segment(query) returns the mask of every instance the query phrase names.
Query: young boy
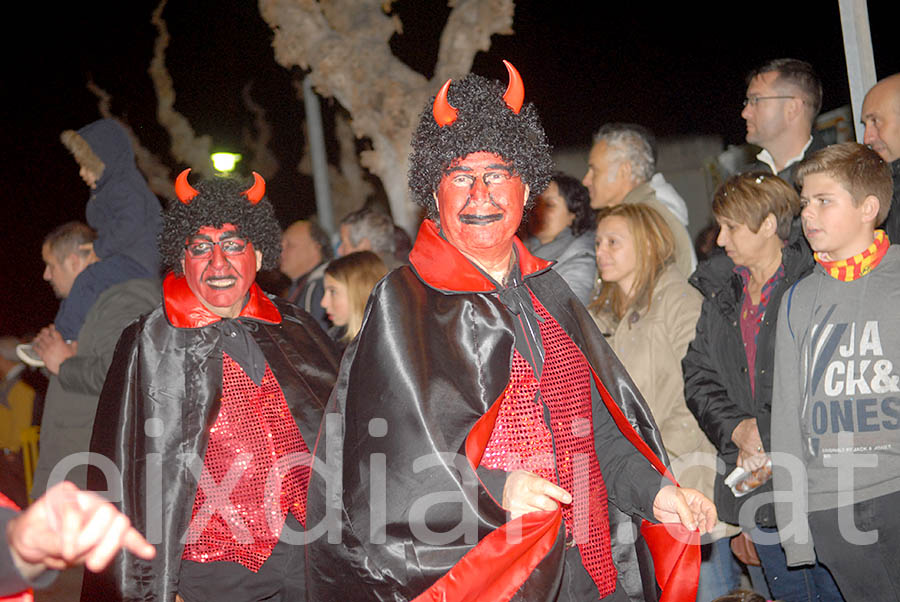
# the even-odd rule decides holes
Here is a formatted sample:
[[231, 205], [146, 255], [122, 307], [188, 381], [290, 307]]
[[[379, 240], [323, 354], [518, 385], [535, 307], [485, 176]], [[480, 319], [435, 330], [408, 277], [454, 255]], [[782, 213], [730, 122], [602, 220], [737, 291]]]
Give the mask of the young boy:
[[76, 339], [87, 312], [101, 293], [110, 286], [133, 278], [155, 278], [159, 276], [156, 238], [161, 225], [160, 205], [136, 167], [131, 142], [125, 130], [113, 119], [100, 119], [76, 131], [68, 130], [61, 134], [61, 140], [74, 157], [80, 168], [79, 174], [92, 191], [86, 210], [87, 222], [98, 233], [92, 248], [99, 260], [78, 276], [71, 292], [61, 304], [53, 324], [64, 340]]
[[900, 319], [900, 248], [891, 246], [883, 231], [874, 229], [888, 213], [892, 192], [891, 169], [872, 149], [856, 143], [842, 143], [818, 151], [797, 166], [794, 177], [801, 188], [802, 228], [818, 262], [814, 272], [794, 285], [781, 304], [778, 321], [772, 414], [772, 442], [777, 523], [789, 567], [810, 564], [816, 559], [829, 568], [846, 600], [900, 600], [900, 512], [900, 365]]

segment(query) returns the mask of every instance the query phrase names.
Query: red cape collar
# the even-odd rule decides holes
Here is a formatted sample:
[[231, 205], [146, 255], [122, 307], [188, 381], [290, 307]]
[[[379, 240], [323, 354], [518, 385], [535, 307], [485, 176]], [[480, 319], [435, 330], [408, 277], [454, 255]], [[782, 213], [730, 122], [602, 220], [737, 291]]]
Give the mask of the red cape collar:
[[[198, 328], [207, 326], [223, 319], [202, 305], [189, 287], [185, 278], [170, 273], [164, 278], [163, 287], [164, 309], [169, 322], [177, 328]], [[250, 318], [274, 324], [280, 323], [282, 318], [280, 312], [254, 281], [249, 290], [249, 299], [238, 316], [244, 318]]]
[[[496, 286], [458, 250], [441, 236], [435, 221], [425, 220], [420, 227], [415, 243], [409, 255], [410, 263], [418, 275], [430, 286], [439, 290], [462, 292], [491, 292], [496, 290]], [[513, 243], [517, 252], [520, 270], [524, 278], [550, 267], [553, 262], [541, 259], [532, 255], [525, 247], [518, 238], [514, 236]]]

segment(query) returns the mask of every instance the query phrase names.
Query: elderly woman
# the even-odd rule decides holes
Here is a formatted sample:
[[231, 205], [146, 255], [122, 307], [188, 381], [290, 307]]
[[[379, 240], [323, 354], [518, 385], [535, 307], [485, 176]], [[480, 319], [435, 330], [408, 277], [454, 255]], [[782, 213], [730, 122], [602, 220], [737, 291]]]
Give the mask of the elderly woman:
[[[820, 565], [802, 569], [788, 569], [777, 537], [773, 506], [756, 497], [772, 490], [767, 465], [770, 446], [770, 419], [777, 310], [786, 291], [813, 268], [813, 256], [793, 221], [799, 210], [799, 198], [793, 187], [772, 174], [753, 172], [734, 176], [725, 181], [714, 194], [713, 212], [720, 229], [716, 243], [726, 251], [703, 262], [689, 280], [705, 297], [695, 337], [683, 361], [686, 403], [716, 448], [726, 470], [716, 476], [715, 501], [721, 520], [741, 526], [746, 535], [758, 526], [766, 537], [755, 537], [757, 553], [772, 597], [785, 600], [842, 600], [829, 572]], [[753, 474], [753, 485], [762, 484], [749, 492], [731, 489], [724, 480], [737, 466]]]
[[586, 305], [591, 299], [596, 277], [594, 254], [593, 214], [588, 191], [578, 180], [560, 172], [555, 172], [548, 187], [537, 199], [536, 204], [529, 218], [528, 229], [532, 236], [524, 242], [531, 253], [543, 259], [557, 261], [553, 268], [566, 282], [581, 302]]

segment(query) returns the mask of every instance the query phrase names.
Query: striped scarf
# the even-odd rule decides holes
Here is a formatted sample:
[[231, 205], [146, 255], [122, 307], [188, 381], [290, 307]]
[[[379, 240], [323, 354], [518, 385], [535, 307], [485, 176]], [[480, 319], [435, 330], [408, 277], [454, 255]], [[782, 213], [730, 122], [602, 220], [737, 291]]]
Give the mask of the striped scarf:
[[883, 230], [875, 230], [875, 241], [866, 249], [862, 252], [849, 258], [831, 262], [823, 260], [818, 253], [813, 254], [815, 259], [825, 270], [828, 275], [840, 281], [849, 282], [867, 274], [878, 265], [888, 249], [890, 242]]

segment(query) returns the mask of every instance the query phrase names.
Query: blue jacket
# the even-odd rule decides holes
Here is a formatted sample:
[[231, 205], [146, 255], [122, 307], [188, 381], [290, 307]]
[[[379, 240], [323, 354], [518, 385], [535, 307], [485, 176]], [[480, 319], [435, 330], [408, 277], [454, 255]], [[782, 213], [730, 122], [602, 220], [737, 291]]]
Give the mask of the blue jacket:
[[97, 231], [98, 237], [94, 244], [95, 253], [102, 259], [121, 254], [131, 258], [147, 270], [146, 277], [158, 277], [159, 263], [156, 238], [161, 226], [160, 204], [136, 166], [130, 138], [122, 126], [112, 119], [101, 119], [85, 126], [77, 132], [89, 145], [94, 153], [102, 160], [105, 166], [87, 205], [86, 215], [89, 225]]

